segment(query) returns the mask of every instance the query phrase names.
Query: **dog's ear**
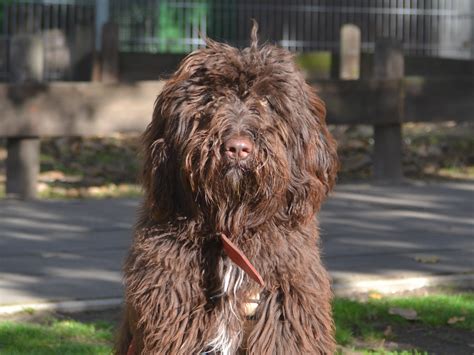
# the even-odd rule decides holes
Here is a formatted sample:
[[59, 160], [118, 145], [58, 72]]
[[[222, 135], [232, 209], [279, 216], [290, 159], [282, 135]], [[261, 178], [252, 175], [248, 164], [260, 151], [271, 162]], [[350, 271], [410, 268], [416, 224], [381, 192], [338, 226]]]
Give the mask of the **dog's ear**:
[[326, 112], [325, 105], [309, 85], [305, 84], [307, 109], [301, 110], [299, 119], [304, 121], [299, 130], [299, 134], [294, 145], [290, 148], [293, 164], [291, 173], [290, 184], [287, 195], [288, 203], [288, 212], [292, 219], [300, 223], [307, 223], [319, 209], [321, 204], [334, 185], [338, 169], [337, 146], [327, 127], [325, 120]]
[[156, 101], [152, 120], [146, 129], [142, 137], [143, 143], [143, 149], [142, 153], [144, 160], [142, 172], [142, 180], [145, 191], [145, 203], [144, 207], [146, 214], [150, 214], [157, 219], [166, 219], [175, 212], [173, 200], [175, 192], [175, 184], [173, 180], [176, 169], [173, 165], [172, 152], [165, 137], [166, 119], [163, 114], [163, 104], [162, 95], [159, 95]]

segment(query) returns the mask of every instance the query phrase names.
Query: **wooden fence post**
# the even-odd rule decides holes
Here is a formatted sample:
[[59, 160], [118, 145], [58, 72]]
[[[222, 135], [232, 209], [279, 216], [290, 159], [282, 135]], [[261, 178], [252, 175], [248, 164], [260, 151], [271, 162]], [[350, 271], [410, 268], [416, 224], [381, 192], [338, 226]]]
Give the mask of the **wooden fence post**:
[[109, 83], [112, 82], [119, 82], [119, 64], [118, 31], [118, 26], [114, 23], [108, 22], [103, 25], [102, 30], [101, 53], [101, 81]]
[[[388, 182], [399, 182], [403, 179], [402, 164], [402, 141], [401, 126], [403, 110], [403, 99], [401, 91], [398, 100], [398, 106], [396, 110], [391, 110], [390, 114], [395, 115], [398, 123], [378, 125], [374, 125], [374, 176], [376, 180]], [[374, 77], [378, 79], [402, 79], [404, 75], [404, 60], [402, 47], [399, 41], [391, 39], [380, 39], [376, 44], [374, 58]], [[377, 103], [379, 105], [383, 105], [384, 99], [381, 95]], [[382, 114], [386, 114], [385, 109], [377, 110]]]
[[358, 26], [351, 24], [347, 24], [342, 26], [340, 34], [340, 58], [339, 77], [343, 80], [356, 80], [360, 78], [360, 66], [361, 44], [361, 33]]
[[[25, 199], [35, 199], [37, 191], [37, 181], [39, 173], [40, 159], [40, 141], [38, 137], [25, 136], [21, 137], [7, 138], [6, 181], [6, 197]], [[11, 69], [10, 71], [11, 81], [15, 83], [42, 81], [44, 69], [44, 48], [42, 36], [38, 35], [17, 35], [11, 38], [10, 57]]]

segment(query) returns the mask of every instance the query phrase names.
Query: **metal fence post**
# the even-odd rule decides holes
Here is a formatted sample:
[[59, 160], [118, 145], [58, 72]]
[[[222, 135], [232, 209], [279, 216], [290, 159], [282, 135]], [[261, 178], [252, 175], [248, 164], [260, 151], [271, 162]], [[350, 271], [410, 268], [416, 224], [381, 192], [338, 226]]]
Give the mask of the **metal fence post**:
[[[398, 107], [389, 114], [397, 115], [394, 120], [400, 123], [377, 125], [374, 126], [374, 176], [376, 180], [390, 182], [399, 182], [403, 179], [402, 164], [402, 139], [401, 126], [403, 111], [403, 101], [402, 92], [399, 92]], [[404, 75], [404, 58], [401, 43], [393, 39], [380, 39], [376, 44], [374, 58], [374, 77], [377, 79], [402, 79]], [[380, 97], [377, 104], [383, 106], [384, 98]], [[383, 109], [378, 112], [384, 113]]]
[[[26, 199], [34, 199], [36, 196], [40, 162], [40, 141], [38, 137], [23, 136], [23, 137], [7, 138], [6, 181], [6, 191], [7, 197]], [[12, 82], [16, 83], [31, 82], [37, 82], [43, 80], [44, 66], [44, 49], [43, 40], [41, 35], [17, 35], [11, 38], [10, 58], [11, 68], [10, 75]]]

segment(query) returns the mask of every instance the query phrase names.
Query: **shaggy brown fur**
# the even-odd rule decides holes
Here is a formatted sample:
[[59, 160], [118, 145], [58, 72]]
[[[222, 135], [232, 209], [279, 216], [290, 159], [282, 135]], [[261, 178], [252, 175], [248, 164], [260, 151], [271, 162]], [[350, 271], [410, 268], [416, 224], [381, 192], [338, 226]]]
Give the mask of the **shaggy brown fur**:
[[[330, 306], [331, 294], [328, 276], [320, 260], [318, 242], [318, 228], [315, 215], [334, 182], [337, 168], [336, 145], [325, 124], [325, 106], [297, 69], [289, 52], [271, 45], [257, 46], [255, 27], [251, 47], [241, 50], [211, 40], [206, 47], [190, 54], [167, 83], [157, 99], [152, 121], [144, 134], [144, 185], [146, 193], [131, 250], [125, 265], [126, 307], [124, 323], [116, 353], [126, 355], [131, 338], [136, 340], [136, 354], [196, 354], [202, 352], [235, 353], [239, 350], [252, 354], [330, 354], [334, 353], [333, 325]], [[218, 233], [224, 233], [243, 251], [263, 277], [266, 285], [263, 289], [229, 261], [222, 248]], [[237, 162], [226, 159], [222, 146], [228, 139], [237, 135], [250, 138], [255, 147], [250, 158]], [[245, 335], [248, 324], [243, 308], [250, 295], [260, 292], [260, 302], [254, 316], [254, 324]]]

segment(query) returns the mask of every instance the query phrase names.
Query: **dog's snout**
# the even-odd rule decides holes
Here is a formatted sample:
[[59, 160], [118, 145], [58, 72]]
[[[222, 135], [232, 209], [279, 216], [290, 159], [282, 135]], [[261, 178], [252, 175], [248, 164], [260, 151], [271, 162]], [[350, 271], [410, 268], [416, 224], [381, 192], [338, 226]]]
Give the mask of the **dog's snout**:
[[226, 141], [224, 145], [225, 153], [228, 158], [244, 160], [245, 159], [252, 154], [254, 147], [252, 141], [248, 138], [238, 136], [240, 137], [233, 137]]

